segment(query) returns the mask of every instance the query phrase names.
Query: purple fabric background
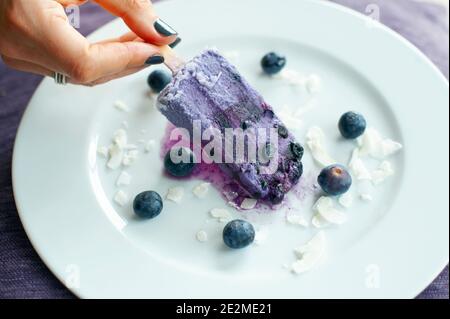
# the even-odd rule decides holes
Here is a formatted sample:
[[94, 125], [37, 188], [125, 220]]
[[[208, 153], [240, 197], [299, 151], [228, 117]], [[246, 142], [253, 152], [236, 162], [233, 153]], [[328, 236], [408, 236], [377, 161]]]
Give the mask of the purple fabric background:
[[[32, 247], [21, 225], [14, 202], [11, 183], [11, 161], [14, 138], [23, 112], [41, 77], [10, 70], [0, 60], [0, 298], [70, 298], [74, 297], [52, 274], [42, 262]], [[441, 70], [448, 79], [449, 67], [449, 44], [448, 25], [446, 21], [446, 10], [438, 6], [413, 3], [409, 0], [334, 0], [364, 13], [368, 4], [378, 4], [380, 9], [381, 21], [406, 37], [423, 51]], [[112, 18], [109, 14], [100, 9], [95, 4], [89, 3], [82, 7], [81, 26], [80, 32], [87, 35]], [[449, 272], [447, 266], [438, 278], [418, 297], [423, 298], [449, 298]]]

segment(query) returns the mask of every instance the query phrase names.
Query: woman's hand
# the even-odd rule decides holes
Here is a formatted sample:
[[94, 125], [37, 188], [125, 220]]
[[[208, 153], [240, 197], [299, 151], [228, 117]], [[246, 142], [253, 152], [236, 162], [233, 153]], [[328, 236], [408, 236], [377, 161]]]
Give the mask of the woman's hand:
[[149, 0], [94, 0], [101, 6], [113, 14], [122, 18], [132, 31], [118, 38], [91, 44], [69, 24], [64, 7], [73, 4], [80, 5], [86, 1], [78, 0], [0, 0], [0, 53], [5, 64], [13, 68], [52, 77], [56, 71], [66, 75], [71, 83], [87, 85], [95, 85], [136, 72], [152, 64], [158, 64], [164, 61], [159, 46], [171, 44], [177, 40], [177, 33], [170, 27], [157, 17]]

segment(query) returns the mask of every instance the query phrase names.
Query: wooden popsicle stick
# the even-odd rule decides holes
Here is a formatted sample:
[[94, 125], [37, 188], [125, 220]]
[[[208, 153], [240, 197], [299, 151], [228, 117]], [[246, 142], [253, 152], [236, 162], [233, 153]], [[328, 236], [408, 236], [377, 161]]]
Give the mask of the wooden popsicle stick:
[[173, 74], [175, 74], [187, 63], [177, 55], [173, 49], [168, 46], [163, 46], [165, 47], [161, 47], [161, 53], [163, 54], [165, 61], [165, 65], [170, 69]]

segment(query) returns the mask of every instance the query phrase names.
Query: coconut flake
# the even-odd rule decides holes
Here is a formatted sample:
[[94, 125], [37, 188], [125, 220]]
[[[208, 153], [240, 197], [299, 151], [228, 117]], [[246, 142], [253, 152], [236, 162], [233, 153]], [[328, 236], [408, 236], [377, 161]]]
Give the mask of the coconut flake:
[[129, 197], [128, 196], [124, 191], [120, 190], [118, 191], [117, 191], [114, 197], [114, 201], [119, 205], [122, 206], [126, 205], [128, 202]]
[[372, 195], [366, 193], [362, 193], [361, 195], [360, 193], [360, 199], [366, 202], [370, 202], [374, 200], [373, 199]]
[[357, 148], [353, 150], [351, 159], [349, 163], [349, 168], [351, 172], [357, 180], [371, 180], [372, 177], [370, 172], [360, 157], [360, 150]]
[[183, 187], [171, 187], [173, 188], [169, 188], [166, 197], [166, 199], [176, 203], [179, 203], [182, 199], [184, 195], [184, 191]]
[[204, 243], [202, 242], [207, 242], [208, 240], [208, 235], [206, 231], [202, 230], [201, 230], [196, 233], [196, 238], [198, 241]]
[[334, 203], [332, 199], [328, 197], [322, 196], [316, 203], [313, 208], [320, 216], [324, 220], [329, 223], [334, 224], [341, 225], [347, 221], [347, 215], [334, 208]]
[[125, 154], [123, 158], [122, 163], [125, 166], [129, 166], [133, 164], [138, 158], [139, 154], [139, 151], [137, 150], [130, 150]]
[[194, 188], [192, 192], [198, 198], [205, 198], [209, 191], [210, 186], [211, 184], [206, 182], [200, 184], [195, 187]]
[[268, 231], [267, 227], [262, 226], [257, 229], [255, 233], [254, 243], [257, 245], [261, 245], [262, 244], [267, 240], [269, 232]]
[[303, 273], [312, 269], [317, 265], [325, 254], [326, 246], [326, 239], [323, 231], [320, 231], [309, 241], [305, 244], [293, 250], [296, 256], [297, 256], [298, 260], [294, 262], [291, 266], [292, 271], [296, 274]]
[[255, 199], [249, 198], [245, 198], [242, 202], [240, 206], [242, 209], [246, 210], [250, 210], [254, 208], [255, 208], [256, 204], [257, 204], [257, 200]]
[[314, 126], [308, 130], [306, 137], [306, 142], [310, 150], [313, 157], [317, 163], [324, 167], [332, 164], [337, 163], [328, 153], [325, 149], [325, 137], [324, 133], [322, 129], [316, 126]]
[[99, 146], [97, 150], [97, 153], [103, 157], [105, 157], [105, 159], [108, 155], [108, 148], [105, 146]]
[[360, 155], [364, 156], [368, 155], [377, 159], [383, 159], [394, 154], [403, 148], [401, 144], [390, 139], [384, 139], [378, 131], [373, 128], [368, 128], [363, 135], [358, 139], [358, 143], [360, 147]]
[[123, 155], [123, 150], [119, 145], [115, 144], [114, 144], [110, 146], [109, 151], [109, 159], [107, 163], [107, 167], [114, 170], [119, 168], [121, 166]]
[[315, 94], [320, 92], [321, 86], [321, 79], [318, 75], [314, 74], [312, 74], [307, 77], [305, 85], [307, 90], [310, 94]]
[[118, 110], [124, 112], [129, 112], [130, 110], [129, 106], [122, 101], [118, 100], [114, 102], [114, 107]]
[[338, 201], [340, 204], [341, 205], [346, 208], [350, 208], [352, 206], [353, 202], [353, 197], [350, 192], [349, 194], [348, 192], [339, 197]]
[[126, 147], [128, 138], [127, 136], [127, 132], [123, 129], [119, 129], [114, 133], [113, 138], [113, 143], [118, 146], [122, 149]]
[[155, 147], [155, 143], [156, 144], [155, 140], [151, 140], [147, 141], [147, 142], [145, 146], [145, 152], [148, 152], [146, 153], [153, 151]]
[[289, 214], [286, 216], [286, 220], [289, 224], [302, 226], [304, 227], [308, 227], [309, 225], [308, 221], [302, 216], [300, 215]]
[[383, 161], [380, 165], [372, 174], [372, 181], [374, 185], [378, 185], [385, 181], [387, 178], [395, 174], [395, 170], [393, 169], [392, 164], [388, 161]]
[[210, 215], [214, 218], [218, 219], [218, 221], [222, 222], [226, 222], [230, 220], [232, 217], [228, 210], [224, 209], [215, 208], [210, 211]]
[[325, 220], [324, 219], [319, 213], [316, 213], [312, 218], [311, 223], [315, 228], [320, 229], [328, 227], [331, 224]]
[[131, 175], [124, 171], [122, 171], [118, 178], [116, 182], [116, 186], [120, 187], [121, 186], [126, 186], [130, 184], [131, 182]]

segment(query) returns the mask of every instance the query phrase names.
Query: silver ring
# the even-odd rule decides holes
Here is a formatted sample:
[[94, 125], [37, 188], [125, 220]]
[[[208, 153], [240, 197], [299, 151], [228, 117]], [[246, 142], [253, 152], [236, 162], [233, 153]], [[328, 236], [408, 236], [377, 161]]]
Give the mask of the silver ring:
[[67, 77], [64, 75], [60, 73], [56, 72], [54, 72], [54, 79], [56, 84], [62, 85], [66, 85], [67, 83]]

